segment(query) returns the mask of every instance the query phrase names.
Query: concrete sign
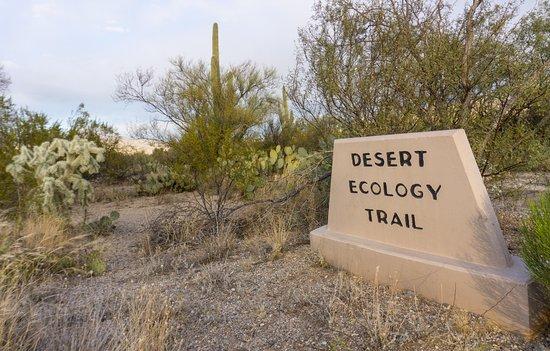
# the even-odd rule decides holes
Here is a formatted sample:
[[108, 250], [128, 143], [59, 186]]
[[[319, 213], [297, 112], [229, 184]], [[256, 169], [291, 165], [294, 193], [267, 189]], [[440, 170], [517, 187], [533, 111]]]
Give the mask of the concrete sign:
[[379, 136], [336, 140], [334, 146], [328, 225], [311, 232], [311, 244], [333, 265], [372, 279], [378, 267], [378, 280], [390, 284], [397, 282], [403, 288], [411, 289], [424, 296], [483, 314], [509, 329], [528, 333], [532, 326], [534, 299], [529, 293], [531, 282], [530, 276], [521, 260], [509, 254], [491, 203], [463, 129], [444, 131]]

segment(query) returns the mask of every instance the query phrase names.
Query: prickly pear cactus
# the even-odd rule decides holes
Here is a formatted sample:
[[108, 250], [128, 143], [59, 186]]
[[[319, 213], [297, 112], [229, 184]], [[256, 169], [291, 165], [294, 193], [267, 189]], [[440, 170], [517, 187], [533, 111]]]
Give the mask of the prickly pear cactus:
[[296, 148], [293, 146], [288, 146], [282, 147], [278, 144], [275, 148], [270, 150], [267, 154], [258, 156], [257, 161], [260, 170], [264, 173], [286, 174], [295, 170], [299, 167], [302, 162], [308, 155], [307, 151], [302, 147]]
[[279, 145], [268, 151], [261, 151], [252, 155], [247, 161], [240, 162], [247, 170], [248, 174], [255, 175], [247, 178], [240, 176], [239, 179], [247, 179], [243, 184], [239, 184], [245, 195], [251, 195], [257, 188], [262, 186], [269, 177], [277, 178], [283, 175], [287, 175], [293, 172], [306, 163], [306, 159], [311, 155], [302, 147], [287, 146], [283, 147]]
[[99, 236], [107, 235], [111, 233], [115, 228], [115, 224], [116, 220], [118, 220], [120, 216], [119, 212], [115, 211], [111, 211], [109, 215], [102, 216], [99, 220], [94, 221], [86, 225], [86, 228], [91, 231], [94, 235]]
[[176, 169], [171, 168], [161, 164], [153, 163], [146, 166], [153, 170], [146, 175], [144, 180], [139, 182], [139, 192], [148, 195], [156, 195], [165, 190], [184, 191], [188, 191], [194, 188], [193, 182], [190, 171], [190, 167], [187, 165], [183, 165]]
[[19, 154], [13, 157], [12, 163], [7, 166], [6, 171], [10, 173], [18, 183], [23, 183], [30, 175], [36, 182], [36, 187], [33, 191], [35, 198], [39, 200], [41, 211], [52, 213], [66, 210], [77, 201], [81, 206], [86, 207], [92, 196], [93, 189], [89, 181], [83, 178], [83, 174], [93, 174], [98, 172], [100, 168], [100, 163], [104, 161], [104, 149], [96, 146], [94, 142], [76, 136], [73, 140], [55, 139], [50, 142], [45, 142], [30, 149], [24, 146], [21, 149]]
[[170, 188], [174, 186], [175, 182], [168, 167], [160, 165], [155, 165], [155, 170], [146, 175], [145, 179], [140, 185], [140, 191], [146, 194], [155, 195], [159, 193], [164, 189]]

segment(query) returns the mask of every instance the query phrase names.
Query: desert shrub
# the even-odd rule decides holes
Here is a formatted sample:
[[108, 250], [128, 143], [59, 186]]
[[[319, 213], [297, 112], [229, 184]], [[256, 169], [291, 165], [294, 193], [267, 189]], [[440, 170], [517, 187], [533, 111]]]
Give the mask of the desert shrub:
[[198, 211], [193, 203], [184, 203], [175, 204], [147, 222], [148, 234], [143, 245], [144, 251], [149, 254], [156, 252], [159, 249], [164, 249], [180, 245], [193, 247], [199, 245], [207, 234], [208, 226], [203, 215]]
[[273, 109], [273, 88], [277, 78], [274, 69], [261, 69], [250, 62], [224, 68], [220, 63], [220, 55], [218, 39], [218, 25], [214, 23], [212, 37], [212, 56], [209, 65], [202, 61], [196, 63], [187, 61], [180, 57], [170, 61], [170, 68], [162, 79], [156, 79], [152, 70], [139, 70], [119, 76], [115, 99], [120, 101], [144, 104], [147, 111], [156, 113], [160, 118], [157, 122], [168, 123], [168, 127], [163, 129], [169, 133], [159, 131], [164, 125], [153, 124], [150, 128], [138, 131], [137, 136], [164, 141], [180, 137], [197, 117], [224, 119], [228, 128], [237, 140], [249, 134], [251, 127], [257, 126], [258, 120], [263, 120]]
[[[256, 237], [264, 241], [267, 245], [267, 253], [269, 259], [276, 259], [282, 256], [284, 252], [296, 246], [309, 243], [309, 232], [327, 222], [329, 183], [325, 181], [311, 182], [311, 174], [307, 177], [301, 177], [297, 174], [293, 174], [281, 179], [272, 180], [264, 187], [259, 190], [258, 196], [265, 199], [285, 199], [280, 202], [266, 202], [253, 206], [246, 211], [241, 212], [238, 217], [243, 224], [241, 229], [248, 237]], [[286, 188], [290, 190], [281, 191]], [[294, 191], [299, 188], [298, 193]], [[308, 185], [303, 186], [304, 182]]]
[[157, 163], [155, 157], [144, 153], [117, 147], [117, 148], [105, 151], [105, 161], [102, 165], [100, 171], [97, 176], [101, 181], [118, 183], [130, 181], [132, 183], [136, 183], [145, 178], [145, 175], [153, 171], [153, 165]]
[[469, 3], [458, 17], [448, 2], [404, 1], [386, 1], [329, 0], [316, 2], [311, 22], [299, 31], [299, 48], [296, 68], [289, 78], [289, 96], [300, 116], [314, 125], [330, 119], [335, 137], [349, 137], [461, 128], [465, 129], [483, 176], [496, 176], [511, 170], [531, 169], [538, 164], [548, 164], [549, 130], [547, 121], [550, 79], [548, 72], [548, 18], [550, 3], [545, 1], [531, 14], [519, 19], [514, 5], [503, 6], [486, 1]]
[[105, 154], [105, 160], [98, 176], [103, 181], [118, 183], [124, 181], [129, 181], [132, 183], [137, 183], [144, 180], [148, 174], [156, 171], [159, 166], [166, 167], [178, 171], [175, 162], [176, 157], [172, 149], [166, 148], [155, 148], [151, 154], [147, 154], [143, 151], [139, 151], [130, 146], [124, 146], [118, 145], [113, 149], [106, 149]]
[[85, 228], [89, 231], [95, 236], [105, 236], [111, 234], [115, 228], [115, 222], [120, 216], [119, 212], [115, 211], [110, 211], [112, 212], [108, 215], [103, 216], [97, 220], [89, 223], [85, 224]]
[[38, 146], [34, 146], [31, 150], [23, 145], [19, 154], [13, 157], [13, 161], [6, 169], [18, 183], [30, 182], [37, 185], [31, 190], [31, 196], [37, 206], [33, 210], [46, 213], [64, 213], [76, 202], [85, 208], [92, 197], [93, 189], [89, 181], [84, 178], [84, 174], [93, 174], [99, 171], [99, 163], [104, 161], [103, 149], [98, 147], [92, 142], [82, 139], [77, 136], [73, 140], [55, 139], [51, 142], [45, 142]]
[[334, 139], [344, 136], [344, 132], [338, 124], [333, 123], [333, 119], [329, 116], [321, 116], [313, 120], [300, 119], [298, 123], [302, 124], [301, 133], [296, 138], [296, 144], [303, 147], [311, 152], [313, 151], [326, 150], [331, 150]]
[[544, 286], [550, 296], [550, 190], [542, 195], [538, 201], [534, 202], [530, 206], [530, 211], [529, 216], [525, 221], [523, 228], [524, 237], [521, 249], [521, 254], [523, 258], [534, 278]]
[[99, 251], [95, 250], [87, 254], [82, 258], [83, 262], [83, 268], [86, 273], [91, 276], [97, 276], [103, 274], [107, 268], [106, 264], [103, 260]]
[[274, 116], [268, 119], [266, 123], [262, 127], [262, 143], [263, 149], [275, 148], [278, 145], [295, 145], [298, 138], [302, 130], [303, 125], [299, 121], [295, 119], [293, 111], [289, 108], [288, 99], [288, 95], [285, 88], [283, 86], [281, 99], [277, 106], [277, 110]]
[[185, 133], [174, 147], [178, 150], [181, 164], [188, 165], [198, 192], [200, 200], [197, 204], [208, 218], [218, 224], [225, 219], [225, 212], [230, 200], [238, 194], [240, 187], [252, 183], [256, 176], [257, 171], [251, 161], [254, 150], [243, 134], [259, 122], [245, 121], [240, 121], [242, 111], [230, 110], [225, 117], [216, 116], [202, 117], [197, 118], [190, 124]]
[[249, 183], [248, 179], [256, 175], [250, 160], [254, 153], [255, 135], [274, 107], [273, 90], [276, 79], [274, 69], [260, 69], [250, 63], [230, 67], [226, 69], [221, 69], [218, 40], [218, 24], [213, 24], [212, 53], [210, 67], [203, 63], [192, 64], [180, 59], [174, 60], [165, 78], [155, 83], [152, 72], [137, 71], [135, 75], [129, 74], [120, 77], [116, 95], [117, 99], [128, 102], [139, 102], [145, 104], [150, 111], [158, 112], [171, 127], [170, 145], [176, 154], [176, 165], [188, 167], [199, 196], [196, 203], [204, 215], [219, 226], [225, 218], [225, 212], [228, 202], [238, 194], [239, 183]]

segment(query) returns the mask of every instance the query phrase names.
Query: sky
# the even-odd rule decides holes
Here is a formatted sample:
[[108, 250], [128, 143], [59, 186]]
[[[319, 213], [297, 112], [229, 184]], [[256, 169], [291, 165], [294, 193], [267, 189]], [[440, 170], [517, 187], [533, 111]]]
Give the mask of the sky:
[[[34, 111], [44, 112], [54, 120], [67, 120], [82, 101], [93, 117], [112, 123], [124, 136], [136, 124], [149, 120], [152, 116], [139, 105], [115, 102], [112, 97], [116, 87], [116, 75], [140, 68], [153, 68], [161, 75], [168, 67], [168, 59], [178, 56], [193, 60], [201, 59], [208, 62], [211, 54], [211, 27], [213, 22], [218, 22], [220, 27], [220, 53], [222, 66], [250, 60], [262, 66], [274, 67], [283, 76], [294, 66], [297, 35], [297, 30], [308, 22], [314, 0], [159, 0], [141, 1], [119, 0], [40, 0], [36, 1], [14, 0], [0, 0], [0, 63], [11, 77], [12, 83], [9, 94], [17, 105], [27, 107]], [[533, 7], [537, 0], [527, 0], [521, 8], [523, 12]]]
[[126, 134], [129, 126], [148, 120], [152, 116], [139, 105], [116, 102], [112, 98], [116, 85], [116, 76], [124, 72], [151, 67], [161, 75], [168, 67], [168, 60], [179, 55], [192, 60], [202, 59], [209, 62], [211, 54], [211, 28], [215, 21], [219, 22], [221, 64], [231, 64], [251, 60], [262, 66], [274, 67], [283, 75], [293, 66], [297, 28], [304, 25], [310, 16], [313, 0], [288, 0], [266, 1], [238, 0], [232, 1], [214, 0], [198, 1], [131, 1], [127, 0], [103, 1], [44, 0], [40, 1], [0, 0], [0, 62], [12, 79], [9, 94], [17, 105], [48, 114], [52, 119], [66, 120], [82, 101], [93, 116], [113, 124], [122, 134]]

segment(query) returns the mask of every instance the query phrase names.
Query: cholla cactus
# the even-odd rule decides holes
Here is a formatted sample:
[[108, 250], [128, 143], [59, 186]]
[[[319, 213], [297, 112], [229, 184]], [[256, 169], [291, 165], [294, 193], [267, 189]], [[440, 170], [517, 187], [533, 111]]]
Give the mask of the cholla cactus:
[[94, 142], [76, 136], [72, 141], [55, 138], [52, 142], [45, 142], [38, 146], [34, 146], [32, 150], [24, 146], [21, 149], [19, 155], [14, 156], [12, 163], [7, 166], [6, 171], [10, 173], [18, 183], [23, 183], [28, 175], [32, 175], [37, 184], [34, 195], [41, 199], [42, 212], [55, 212], [61, 209], [66, 209], [75, 203], [76, 199], [81, 206], [85, 207], [92, 196], [93, 189], [89, 181], [83, 178], [83, 174], [93, 174], [98, 172], [100, 167], [99, 163], [104, 161], [104, 149], [96, 146]]

